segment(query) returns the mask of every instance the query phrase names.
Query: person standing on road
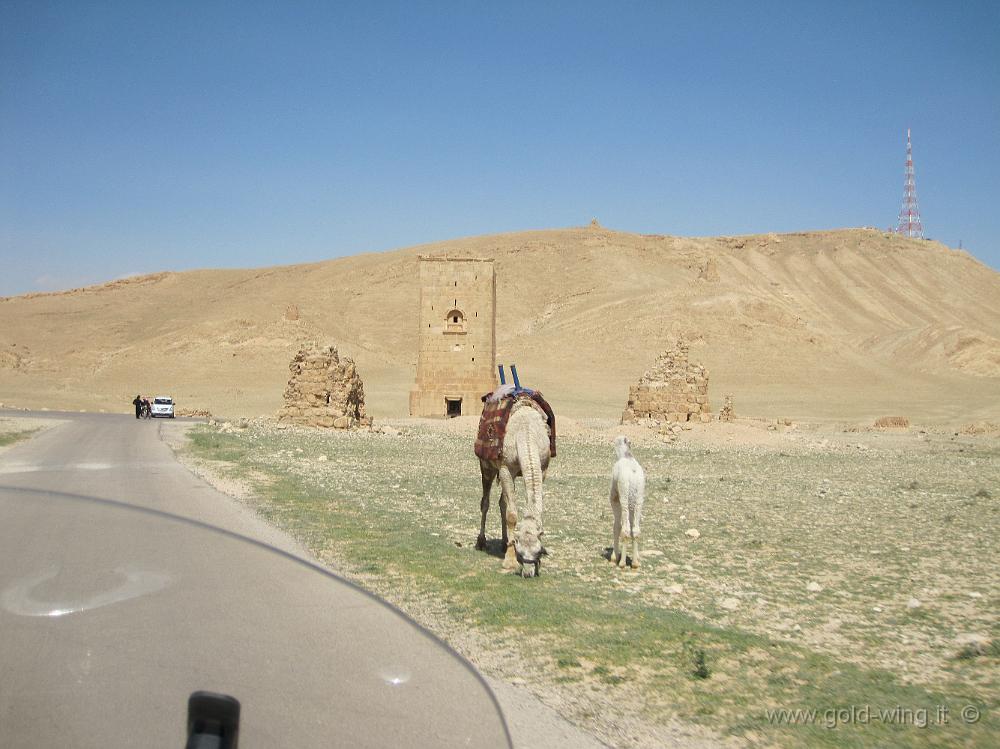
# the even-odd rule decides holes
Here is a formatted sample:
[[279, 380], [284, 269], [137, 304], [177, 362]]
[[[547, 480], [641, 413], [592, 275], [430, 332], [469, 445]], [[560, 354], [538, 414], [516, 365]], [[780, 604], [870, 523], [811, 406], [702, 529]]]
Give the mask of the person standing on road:
[[142, 409], [142, 399], [141, 395], [137, 395], [135, 399], [132, 402], [135, 408], [135, 418], [138, 419], [140, 418]]

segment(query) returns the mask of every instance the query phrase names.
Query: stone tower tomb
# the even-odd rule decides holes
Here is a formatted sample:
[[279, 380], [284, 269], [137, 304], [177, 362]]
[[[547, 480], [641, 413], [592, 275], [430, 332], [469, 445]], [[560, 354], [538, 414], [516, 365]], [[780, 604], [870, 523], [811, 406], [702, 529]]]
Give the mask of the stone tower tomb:
[[495, 371], [495, 311], [496, 293], [494, 260], [486, 259], [420, 256], [419, 261], [420, 298], [417, 372], [415, 385], [410, 394], [410, 415], [445, 417], [481, 414], [481, 396], [498, 386]]

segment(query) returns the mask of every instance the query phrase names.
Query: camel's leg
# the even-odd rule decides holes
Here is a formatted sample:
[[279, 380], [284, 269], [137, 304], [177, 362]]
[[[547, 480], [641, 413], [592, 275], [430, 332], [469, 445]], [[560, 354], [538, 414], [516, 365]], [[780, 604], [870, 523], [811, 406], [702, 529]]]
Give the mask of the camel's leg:
[[623, 559], [623, 551], [621, 547], [622, 515], [622, 508], [616, 485], [613, 481], [611, 486], [610, 495], [610, 500], [613, 517], [613, 527], [612, 552], [609, 559], [612, 563], [617, 564]]
[[486, 548], [486, 536], [485, 532], [487, 515], [489, 509], [491, 488], [496, 477], [496, 473], [492, 468], [481, 463], [481, 470], [482, 486], [483, 492], [481, 502], [481, 526], [479, 535], [477, 539], [476, 546], [476, 550], [482, 550]]
[[502, 545], [506, 550], [509, 540], [506, 521], [508, 504], [506, 493], [501, 490], [499, 505], [501, 528], [501, 533]]
[[641, 506], [637, 506], [632, 508], [629, 514], [630, 518], [630, 527], [632, 539], [632, 563], [631, 565], [633, 569], [637, 569], [641, 566], [640, 557], [640, 536]]
[[514, 490], [514, 481], [510, 471], [505, 465], [498, 470], [502, 493], [502, 500], [506, 496], [506, 510], [503, 515], [506, 522], [506, 548], [503, 569], [508, 571], [517, 569], [520, 565], [517, 561], [513, 544], [510, 539], [514, 536], [518, 519], [516, 501]]
[[622, 546], [618, 566], [623, 569], [628, 568], [628, 558], [627, 554], [630, 549], [631, 544], [625, 542], [632, 538], [631, 529], [631, 513], [626, 501], [622, 507]]

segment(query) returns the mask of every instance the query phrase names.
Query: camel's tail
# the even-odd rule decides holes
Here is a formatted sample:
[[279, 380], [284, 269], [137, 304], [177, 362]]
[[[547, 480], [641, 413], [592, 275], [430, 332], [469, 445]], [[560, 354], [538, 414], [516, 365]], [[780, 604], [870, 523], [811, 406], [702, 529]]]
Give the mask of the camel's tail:
[[542, 473], [541, 462], [537, 442], [537, 428], [535, 424], [529, 421], [527, 429], [519, 431], [516, 437], [516, 442], [518, 458], [532, 508], [528, 514], [535, 515], [541, 522], [543, 497], [542, 492]]

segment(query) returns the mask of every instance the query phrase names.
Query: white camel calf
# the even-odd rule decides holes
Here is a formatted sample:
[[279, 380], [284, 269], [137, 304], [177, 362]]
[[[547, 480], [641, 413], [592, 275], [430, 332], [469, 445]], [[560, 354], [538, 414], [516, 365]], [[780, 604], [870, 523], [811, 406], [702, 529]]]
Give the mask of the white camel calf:
[[[626, 556], [621, 546], [621, 539], [623, 534], [632, 541], [631, 565], [634, 570], [640, 568], [640, 552], [639, 548], [640, 528], [645, 486], [645, 475], [642, 468], [631, 452], [629, 440], [624, 436], [618, 436], [614, 443], [617, 460], [613, 467], [610, 492], [610, 500], [613, 513], [613, 548], [610, 561], [622, 567], [626, 567]], [[623, 530], [622, 515], [623, 504], [625, 508], [627, 525]]]

